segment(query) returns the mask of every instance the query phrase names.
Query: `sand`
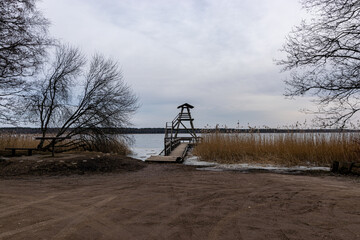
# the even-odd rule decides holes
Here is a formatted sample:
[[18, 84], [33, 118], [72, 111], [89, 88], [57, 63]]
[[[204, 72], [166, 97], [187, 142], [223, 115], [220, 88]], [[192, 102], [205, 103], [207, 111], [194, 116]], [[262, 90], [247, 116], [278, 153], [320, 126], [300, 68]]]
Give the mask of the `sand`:
[[150, 164], [140, 170], [127, 172], [62, 176], [28, 176], [0, 179], [0, 239], [360, 239], [360, 182], [353, 178], [321, 175], [317, 176], [292, 175], [269, 173], [249, 173], [228, 171], [222, 172], [198, 171], [195, 167], [173, 164]]

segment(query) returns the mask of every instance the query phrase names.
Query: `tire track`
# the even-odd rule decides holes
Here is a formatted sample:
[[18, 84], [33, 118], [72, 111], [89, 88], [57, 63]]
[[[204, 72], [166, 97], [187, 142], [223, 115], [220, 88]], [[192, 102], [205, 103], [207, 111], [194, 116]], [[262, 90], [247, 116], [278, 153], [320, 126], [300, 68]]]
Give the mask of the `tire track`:
[[[72, 220], [62, 229], [56, 234], [53, 237], [53, 239], [64, 239], [70, 234], [77, 230], [77, 225], [84, 221], [92, 215], [96, 213], [98, 209], [99, 208], [105, 205], [113, 200], [117, 198], [117, 196], [113, 196], [111, 195], [100, 201], [96, 203], [75, 215], [71, 214]], [[103, 231], [105, 234], [106, 236], [106, 231]]]
[[34, 205], [43, 203], [55, 198], [62, 194], [58, 194], [54, 195], [51, 195], [47, 197], [38, 200], [22, 203], [20, 204], [22, 205], [16, 205], [12, 207], [8, 207], [0, 209], [0, 218], [2, 218], [15, 213], [20, 212], [24, 209], [30, 207], [34, 206]]
[[[225, 227], [229, 225], [229, 222], [231, 222], [242, 214], [246, 212], [247, 208], [245, 207], [251, 204], [249, 204], [250, 199], [256, 198], [256, 196], [263, 192], [267, 192], [269, 190], [276, 188], [276, 186], [267, 186], [271, 184], [272, 183], [267, 183], [267, 185], [260, 188], [258, 188], [254, 191], [248, 194], [247, 195], [243, 202], [241, 206], [236, 209], [236, 210], [229, 213], [219, 220], [212, 229], [209, 233], [208, 238], [210, 240], [222, 239], [220, 235], [222, 230], [227, 228]], [[238, 227], [238, 234], [237, 239], [244, 239], [241, 232], [240, 226], [236, 226]]]
[[[104, 199], [96, 203], [91, 205], [91, 206], [81, 210], [82, 211], [71, 212], [64, 216], [49, 220], [43, 221], [33, 224], [17, 229], [0, 233], [0, 238], [10, 237], [23, 232], [27, 232], [36, 229], [44, 227], [48, 225], [54, 224], [58, 222], [66, 220], [70, 220], [66, 227], [61, 230], [54, 237], [54, 239], [63, 239], [70, 233], [76, 229], [73, 225], [77, 224], [96, 212], [97, 208], [98, 208], [117, 198], [117, 196], [109, 196]], [[43, 198], [40, 202], [44, 201]]]

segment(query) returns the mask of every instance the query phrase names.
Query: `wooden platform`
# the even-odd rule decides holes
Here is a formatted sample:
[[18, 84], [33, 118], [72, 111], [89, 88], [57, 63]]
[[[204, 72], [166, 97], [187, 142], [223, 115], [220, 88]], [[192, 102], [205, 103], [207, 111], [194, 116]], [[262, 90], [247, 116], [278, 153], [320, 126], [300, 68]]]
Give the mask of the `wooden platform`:
[[172, 162], [174, 163], [183, 160], [182, 157], [188, 146], [188, 143], [182, 143], [174, 149], [170, 154], [169, 156], [154, 155], [149, 158], [144, 161], [146, 162]]

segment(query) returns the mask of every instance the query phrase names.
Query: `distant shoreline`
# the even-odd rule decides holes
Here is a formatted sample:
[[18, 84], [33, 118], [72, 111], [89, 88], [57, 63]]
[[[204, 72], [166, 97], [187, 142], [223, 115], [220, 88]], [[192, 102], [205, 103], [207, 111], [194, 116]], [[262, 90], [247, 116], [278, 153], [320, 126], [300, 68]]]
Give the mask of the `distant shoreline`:
[[[264, 128], [256, 129], [245, 129], [223, 128], [214, 129], [216, 128], [209, 129], [211, 128], [204, 129], [200, 128], [196, 128], [195, 131], [197, 133], [207, 133], [216, 131], [222, 133], [319, 133], [354, 132], [360, 132], [360, 130], [350, 129], [280, 129], [270, 128], [262, 129]], [[110, 134], [165, 134], [165, 128], [107, 128], [103, 130]], [[7, 127], [5, 128], [0, 128], [0, 133], [27, 134], [41, 134], [40, 128], [20, 127]], [[51, 133], [55, 133], [60, 129], [54, 128], [50, 128], [48, 132]], [[180, 130], [180, 133], [186, 133], [186, 130]]]

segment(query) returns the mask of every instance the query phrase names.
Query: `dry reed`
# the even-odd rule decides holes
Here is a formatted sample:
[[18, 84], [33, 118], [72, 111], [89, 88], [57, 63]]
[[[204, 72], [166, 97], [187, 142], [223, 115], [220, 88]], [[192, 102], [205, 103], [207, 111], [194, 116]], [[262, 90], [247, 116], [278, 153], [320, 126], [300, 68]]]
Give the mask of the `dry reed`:
[[[71, 151], [95, 151], [107, 153], [115, 153], [121, 155], [126, 155], [131, 152], [125, 141], [120, 140], [116, 140], [110, 141], [106, 140], [96, 139], [95, 141], [89, 142], [89, 144], [85, 146], [77, 148], [72, 148]], [[19, 148], [37, 148], [39, 141], [34, 138], [39, 135], [31, 134], [22, 134], [0, 133], [0, 153], [6, 153], [4, 149], [10, 147]], [[55, 151], [69, 151], [69, 149], [65, 147], [58, 147]], [[67, 142], [64, 140], [63, 144]]]
[[198, 144], [194, 150], [194, 154], [200, 157], [201, 160], [223, 163], [261, 163], [282, 165], [289, 166], [301, 165], [310, 166], [328, 166], [334, 161], [343, 161], [350, 162], [359, 160], [359, 152], [358, 133], [271, 133], [262, 134], [258, 133], [236, 133], [226, 134], [218, 133], [211, 133], [203, 134], [201, 143]]
[[17, 134], [4, 133], [0, 134], [0, 149], [4, 149], [8, 147], [28, 148], [36, 148], [39, 143], [39, 141], [37, 140], [35, 140], [35, 135], [29, 134]]
[[91, 142], [85, 146], [84, 150], [91, 151], [96, 151], [106, 153], [115, 153], [121, 155], [127, 155], [131, 153], [131, 151], [125, 141], [117, 139], [96, 139]]

